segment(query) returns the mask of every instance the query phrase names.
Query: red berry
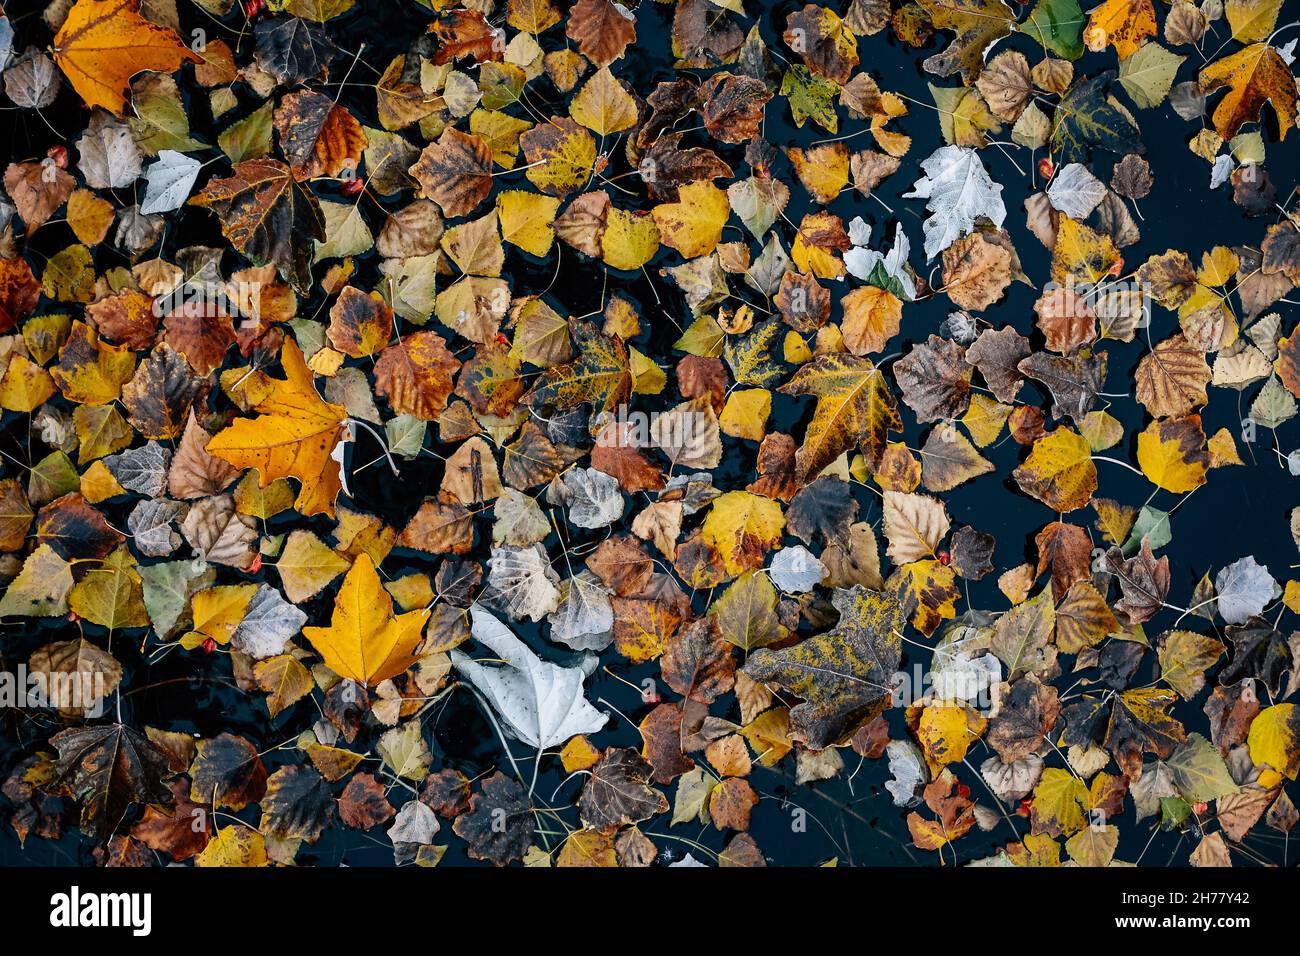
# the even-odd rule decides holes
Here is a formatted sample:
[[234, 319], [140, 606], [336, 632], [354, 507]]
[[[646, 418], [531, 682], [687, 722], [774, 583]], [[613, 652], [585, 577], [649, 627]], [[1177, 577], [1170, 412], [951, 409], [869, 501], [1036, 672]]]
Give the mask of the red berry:
[[51, 159], [58, 168], [62, 169], [66, 169], [68, 161], [66, 146], [58, 145], [50, 147], [47, 151], [47, 157]]
[[207, 638], [200, 646], [205, 654], [211, 654], [216, 650], [217, 644], [215, 640], [211, 638]]
[[244, 0], [243, 6], [246, 17], [251, 20], [263, 12], [265, 5], [264, 0]]
[[1032, 804], [1032, 801], [1025, 799], [1021, 801], [1021, 802], [1016, 812], [1018, 816], [1029, 817]]
[[352, 196], [361, 192], [365, 186], [364, 181], [356, 177], [353, 177], [343, 180], [340, 190], [345, 195]]
[[950, 552], [946, 550], [940, 550], [937, 554], [937, 558], [940, 564], [947, 567], [950, 564], [951, 558]]
[[256, 574], [262, 569], [262, 557], [260, 553], [254, 556], [254, 558], [250, 565], [245, 569], [245, 573], [250, 574]]
[[1055, 171], [1055, 166], [1053, 160], [1049, 157], [1043, 157], [1039, 162], [1039, 174], [1046, 179], [1053, 178]]

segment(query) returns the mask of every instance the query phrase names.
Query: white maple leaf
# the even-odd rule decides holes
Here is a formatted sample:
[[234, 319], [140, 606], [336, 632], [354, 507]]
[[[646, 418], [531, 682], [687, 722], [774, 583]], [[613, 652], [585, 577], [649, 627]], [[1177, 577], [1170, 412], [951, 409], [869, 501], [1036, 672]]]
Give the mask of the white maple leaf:
[[914, 183], [914, 192], [903, 194], [904, 198], [926, 198], [931, 215], [923, 222], [927, 259], [932, 259], [962, 236], [973, 230], [979, 217], [986, 217], [999, 229], [1006, 218], [1006, 210], [1001, 197], [1002, 185], [993, 182], [974, 149], [953, 145], [939, 148], [920, 164], [926, 175]]

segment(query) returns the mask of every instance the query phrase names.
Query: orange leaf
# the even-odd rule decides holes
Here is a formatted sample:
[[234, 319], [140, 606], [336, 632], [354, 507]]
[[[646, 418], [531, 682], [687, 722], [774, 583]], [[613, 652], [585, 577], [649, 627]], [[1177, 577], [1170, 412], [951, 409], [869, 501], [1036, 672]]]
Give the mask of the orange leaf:
[[200, 57], [184, 45], [174, 31], [152, 24], [139, 14], [139, 0], [79, 0], [69, 12], [54, 42], [54, 59], [76, 91], [88, 105], [103, 107], [119, 117], [124, 116], [126, 104], [125, 92], [132, 76], [141, 71], [174, 72], [183, 61], [202, 62]]
[[341, 406], [325, 402], [316, 391], [312, 375], [297, 344], [291, 338], [285, 338], [281, 358], [287, 378], [273, 381], [270, 393], [254, 406], [259, 417], [238, 420], [212, 438], [207, 447], [208, 452], [239, 467], [258, 468], [261, 488], [278, 478], [295, 476], [302, 484], [295, 506], [305, 516], [323, 513], [333, 517], [335, 499], [342, 487], [339, 464], [332, 455], [343, 434], [346, 410]]

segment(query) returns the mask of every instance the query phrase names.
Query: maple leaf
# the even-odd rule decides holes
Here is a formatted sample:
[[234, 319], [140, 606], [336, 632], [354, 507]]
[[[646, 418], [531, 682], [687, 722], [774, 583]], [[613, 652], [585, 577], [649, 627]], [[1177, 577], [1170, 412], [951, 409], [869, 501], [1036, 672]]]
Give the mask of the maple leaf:
[[102, 836], [111, 833], [119, 826], [132, 803], [145, 803], [162, 808], [173, 807], [172, 792], [161, 780], [171, 772], [166, 756], [140, 733], [119, 723], [65, 729], [49, 739], [59, 753], [53, 769], [53, 788], [67, 793], [81, 804], [81, 827]]
[[807, 639], [790, 648], [777, 651], [758, 649], [740, 671], [752, 680], [775, 682], [804, 700], [790, 710], [791, 736], [815, 751], [842, 742], [886, 709], [892, 693], [892, 680], [900, 658], [903, 610], [895, 598], [857, 586], [849, 590], [837, 589], [831, 599], [841, 618], [835, 630]]
[[326, 665], [341, 677], [370, 687], [404, 672], [415, 660], [415, 650], [422, 638], [422, 629], [429, 616], [429, 610], [415, 610], [393, 616], [393, 599], [384, 589], [370, 555], [362, 552], [356, 559], [345, 577], [335, 598], [333, 615], [329, 627], [306, 626], [302, 633], [322, 657]]
[[323, 400], [316, 391], [312, 376], [295, 341], [286, 337], [280, 356], [287, 378], [271, 381], [270, 392], [253, 407], [260, 414], [255, 418], [237, 420], [208, 441], [207, 452], [241, 468], [257, 467], [261, 488], [278, 478], [295, 477], [302, 483], [295, 507], [305, 515], [324, 513], [333, 517], [335, 500], [342, 487], [340, 463], [334, 458], [335, 450], [345, 433], [346, 409]]
[[125, 92], [132, 76], [141, 71], [174, 72], [185, 61], [200, 63], [202, 58], [183, 44], [174, 31], [153, 24], [140, 15], [140, 0], [78, 0], [68, 12], [54, 40], [54, 59], [87, 105], [103, 107], [121, 118], [126, 112]]
[[1279, 52], [1268, 44], [1260, 42], [1252, 44], [1232, 55], [1207, 65], [1201, 71], [1198, 82], [1202, 93], [1210, 93], [1225, 86], [1230, 89], [1215, 108], [1212, 118], [1217, 132], [1225, 138], [1234, 136], [1244, 123], [1256, 121], [1265, 102], [1272, 104], [1278, 121], [1279, 138], [1284, 140], [1287, 133], [1297, 123], [1297, 93], [1294, 76]]
[[805, 484], [846, 451], [862, 444], [868, 464], [874, 465], [883, 453], [889, 431], [902, 431], [902, 420], [883, 373], [868, 359], [843, 353], [829, 353], [803, 365], [779, 391], [787, 395], [815, 395], [817, 402], [806, 436], [796, 455], [799, 480]]
[[220, 216], [223, 235], [257, 264], [273, 263], [284, 278], [296, 289], [304, 293], [310, 289], [312, 249], [307, 240], [325, 241], [325, 223], [315, 195], [300, 183], [286, 164], [275, 159], [249, 159], [235, 164], [232, 177], [213, 180], [198, 194], [189, 199], [188, 203], [209, 208]]

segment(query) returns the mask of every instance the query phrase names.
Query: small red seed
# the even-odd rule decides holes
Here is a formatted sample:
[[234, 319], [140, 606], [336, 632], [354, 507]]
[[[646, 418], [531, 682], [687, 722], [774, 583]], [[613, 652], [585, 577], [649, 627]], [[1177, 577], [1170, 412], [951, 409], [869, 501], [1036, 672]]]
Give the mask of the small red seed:
[[1039, 171], [1040, 175], [1047, 179], [1051, 179], [1055, 172], [1055, 165], [1053, 161], [1050, 157], [1043, 157], [1039, 162]]
[[211, 654], [216, 650], [217, 644], [215, 640], [211, 638], [207, 638], [200, 646], [202, 650], [205, 654]]
[[340, 191], [345, 195], [351, 196], [360, 193], [365, 187], [364, 181], [359, 178], [353, 178], [345, 179], [340, 187]]
[[950, 552], [946, 550], [940, 550], [937, 554], [937, 558], [940, 564], [947, 567], [950, 564], [951, 558]]

